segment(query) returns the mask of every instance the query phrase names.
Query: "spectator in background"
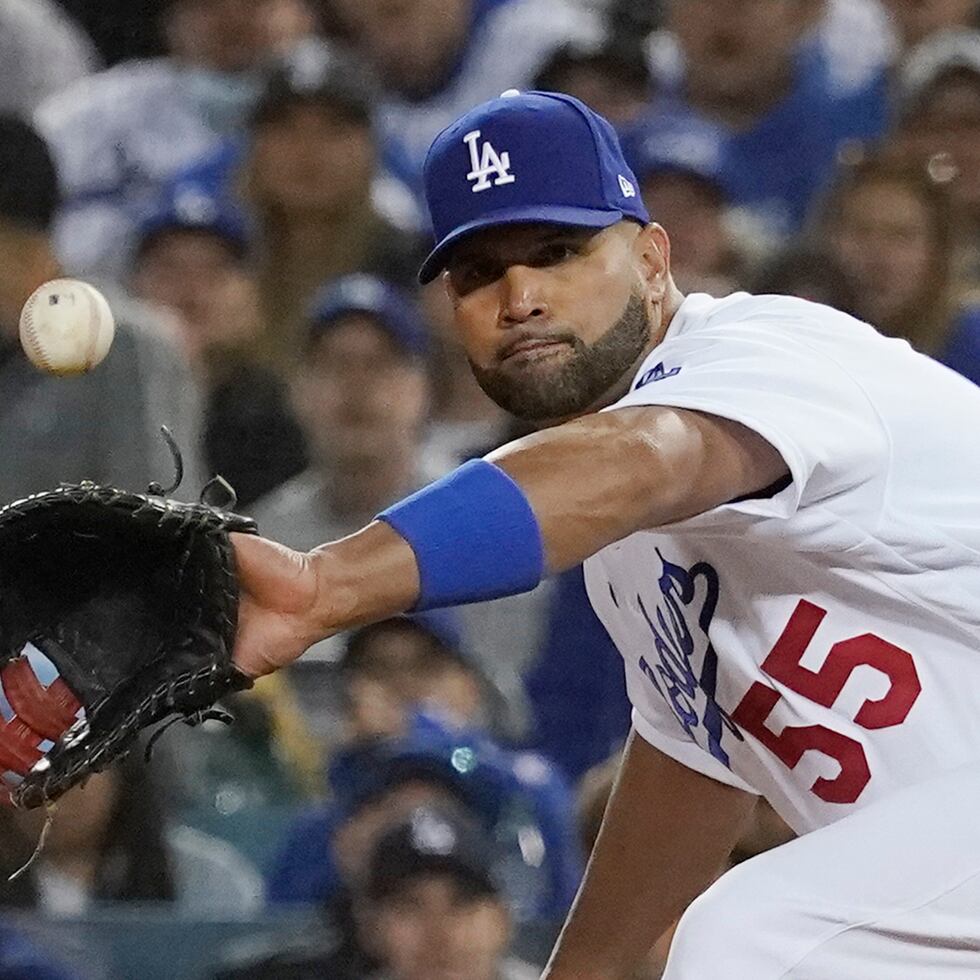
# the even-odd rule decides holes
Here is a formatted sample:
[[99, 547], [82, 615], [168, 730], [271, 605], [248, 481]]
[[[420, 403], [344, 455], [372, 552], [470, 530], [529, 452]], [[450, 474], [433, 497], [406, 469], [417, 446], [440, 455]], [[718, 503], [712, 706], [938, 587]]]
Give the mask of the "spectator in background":
[[[387, 505], [444, 473], [451, 466], [425, 452], [426, 425], [430, 403], [429, 342], [426, 326], [410, 295], [379, 278], [358, 275], [341, 278], [317, 294], [309, 311], [303, 357], [293, 380], [293, 399], [311, 460], [307, 469], [255, 503], [250, 511], [265, 533], [304, 549], [352, 533]], [[312, 729], [326, 740], [335, 735], [337, 708], [329, 693], [334, 680], [329, 665], [339, 657], [341, 640], [337, 637], [323, 641], [290, 672]]]
[[[107, 66], [129, 59], [155, 57], [165, 53], [165, 46], [158, 23], [160, 11], [170, 0], [57, 0], [83, 26], [94, 42]], [[315, 18], [308, 0], [272, 0], [259, 9], [260, 25], [271, 45], [291, 44], [315, 30]]]
[[955, 226], [956, 270], [969, 288], [980, 289], [980, 30], [944, 31], [928, 39], [911, 52], [901, 68], [900, 85], [901, 107], [899, 130], [896, 139], [899, 150], [911, 164], [928, 170], [934, 179], [947, 183], [956, 218]]
[[450, 610], [438, 610], [406, 617], [385, 620], [363, 628], [350, 637], [339, 665], [346, 703], [345, 718], [346, 724], [345, 741], [401, 737], [408, 730], [412, 713], [420, 706], [446, 721], [450, 727], [487, 729], [491, 705], [488, 683], [476, 664], [466, 656], [457, 620]]
[[[131, 756], [122, 764], [91, 776], [83, 786], [75, 787], [62, 797], [46, 838], [44, 849], [18, 887], [0, 892], [0, 903], [34, 908], [46, 916], [64, 919], [83, 915], [100, 901], [173, 901], [186, 913], [203, 915], [220, 910], [224, 914], [249, 914], [260, 908], [262, 897], [261, 878], [229, 845], [186, 827], [168, 826], [148, 769], [140, 758]], [[24, 835], [21, 850], [26, 859], [45, 822], [44, 810], [15, 811], [9, 833]], [[7, 867], [4, 876], [16, 869]]]
[[422, 199], [420, 183], [422, 163], [433, 137], [462, 113], [482, 101], [511, 88], [528, 88], [551, 53], [565, 43], [601, 38], [600, 22], [588, 11], [567, 0], [387, 0], [329, 0], [325, 4], [336, 12], [350, 38], [380, 76], [384, 91], [377, 118], [386, 168], [410, 188], [417, 201], [417, 226], [427, 228], [428, 221]]
[[0, 0], [0, 112], [28, 115], [44, 100], [95, 70], [99, 64], [96, 52], [86, 34], [51, 0]]
[[292, 364], [302, 346], [303, 317], [316, 288], [325, 281], [356, 272], [373, 273], [405, 285], [413, 283], [422, 243], [393, 224], [383, 212], [384, 188], [379, 189], [377, 153], [371, 115], [377, 91], [359, 61], [317, 43], [304, 45], [272, 75], [252, 119], [250, 145], [241, 175], [247, 199], [254, 210], [262, 237], [260, 268], [264, 313], [275, 328], [265, 339], [279, 359]]
[[256, 259], [265, 329], [259, 346], [270, 363], [291, 370], [303, 350], [304, 317], [315, 289], [325, 281], [356, 272], [374, 273], [402, 284], [414, 284], [422, 248], [421, 242], [392, 224], [389, 185], [380, 177], [371, 115], [378, 90], [361, 61], [339, 48], [312, 40], [301, 45], [273, 68], [251, 118], [247, 139], [232, 141], [179, 175], [175, 184], [208, 184], [215, 195], [238, 199], [249, 213], [257, 236]]
[[429, 343], [425, 324], [410, 295], [372, 276], [349, 276], [330, 284], [314, 300], [307, 319], [304, 356], [294, 383], [298, 413], [311, 454], [311, 465], [307, 470], [256, 504], [252, 512], [266, 533], [302, 549], [347, 535], [389, 504], [442, 472], [441, 462], [427, 458], [423, 450], [430, 391], [427, 362]]
[[[438, 799], [454, 799], [468, 808], [500, 841], [500, 871], [516, 914], [524, 921], [558, 922], [569, 906], [581, 876], [581, 856], [575, 839], [568, 786], [543, 756], [503, 749], [477, 728], [461, 729], [446, 724], [445, 707], [430, 699], [425, 711], [413, 712], [398, 738], [356, 740], [335, 753], [328, 772], [332, 801], [310, 809], [296, 820], [286, 837], [270, 875], [269, 898], [273, 903], [328, 902], [359, 879], [371, 843], [393, 815], [402, 815], [406, 802], [412, 805], [431, 799], [434, 785]], [[415, 790], [420, 783], [426, 790], [424, 801]]]
[[901, 51], [908, 52], [934, 34], [952, 28], [977, 27], [980, 7], [976, 0], [881, 0], [891, 18], [897, 33], [898, 44]]
[[645, 111], [650, 98], [650, 76], [640, 44], [632, 39], [609, 37], [598, 43], [570, 43], [555, 50], [542, 67], [532, 85], [536, 90], [562, 92], [576, 97], [610, 121], [616, 128], [621, 130], [635, 123]]
[[160, 15], [169, 54], [162, 58], [125, 62], [74, 85], [40, 106], [36, 121], [51, 143], [63, 178], [65, 195], [56, 230], [57, 251], [63, 262], [79, 273], [121, 276], [136, 222], [152, 206], [163, 184], [182, 168], [215, 147], [222, 136], [236, 131], [243, 123], [259, 89], [257, 70], [269, 53], [269, 41], [259, 14], [271, 0], [167, 0]]
[[167, 484], [174, 470], [171, 456], [158, 431], [161, 424], [169, 425], [183, 450], [186, 469], [184, 492], [195, 498], [203, 482], [198, 459], [200, 419], [196, 389], [186, 362], [168, 338], [133, 325], [125, 302], [112, 300], [117, 320], [115, 339], [106, 360], [87, 374], [69, 381], [41, 373], [29, 363], [17, 340], [21, 306], [38, 285], [62, 273], [52, 249], [49, 231], [59, 199], [57, 172], [44, 141], [26, 122], [10, 117], [0, 117], [0, 438], [7, 462], [0, 475], [0, 501], [7, 502], [31, 493], [86, 479], [140, 491], [153, 479]]
[[284, 383], [258, 362], [254, 349], [262, 332], [257, 285], [250, 264], [248, 232], [244, 218], [232, 204], [210, 196], [201, 189], [184, 184], [139, 227], [131, 277], [135, 296], [173, 312], [180, 337], [205, 392], [204, 421], [204, 454], [208, 473], [222, 475], [235, 490], [239, 506], [245, 508], [301, 471], [306, 464], [302, 432], [293, 417]]
[[371, 858], [364, 895], [366, 916], [372, 921], [382, 967], [370, 980], [431, 980], [436, 977], [466, 978], [470, 980], [535, 980], [539, 971], [528, 964], [505, 957], [510, 937], [510, 917], [506, 902], [492, 871], [492, 843], [476, 828], [451, 813], [419, 808], [385, 834], [378, 843]]
[[686, 292], [704, 292], [720, 297], [733, 291], [742, 279], [743, 265], [727, 220], [730, 202], [723, 179], [723, 148], [713, 127], [703, 125], [694, 119], [659, 117], [632, 131], [625, 141], [624, 151], [639, 182], [644, 203], [655, 220], [671, 229], [671, 260], [678, 286]]
[[[980, 318], [975, 307], [963, 308], [952, 280], [951, 209], [946, 189], [921, 171], [882, 160], [869, 160], [849, 170], [828, 199], [823, 229], [829, 249], [839, 257], [855, 285], [855, 314], [890, 335], [907, 339], [918, 349], [935, 356], [974, 380], [980, 380]], [[961, 360], [972, 350], [973, 358]]]
[[856, 290], [853, 282], [838, 259], [826, 249], [805, 245], [800, 245], [781, 252], [755, 271], [748, 290], [755, 295], [772, 294], [793, 296], [832, 307], [853, 314], [857, 304]]
[[727, 194], [740, 213], [746, 236], [756, 238], [762, 250], [780, 243], [800, 229], [814, 200], [832, 179], [840, 146], [848, 140], [875, 140], [883, 134], [887, 119], [885, 91], [877, 82], [864, 93], [841, 95], [829, 71], [822, 47], [807, 42], [823, 6], [813, 0], [749, 0], [735, 5], [726, 0], [672, 0], [667, 6], [667, 33], [656, 35], [651, 50], [657, 86], [653, 112], [714, 127], [722, 161], [720, 175]]
[[[288, 833], [269, 881], [268, 898], [274, 904], [314, 902], [324, 905], [324, 925], [303, 938], [297, 945], [258, 953], [220, 973], [221, 980], [303, 980], [326, 977], [336, 980], [362, 978], [378, 967], [372, 923], [361, 914], [355, 898], [363, 889], [376, 841], [419, 806], [433, 806], [476, 822], [490, 834], [499, 816], [501, 787], [513, 787], [505, 772], [494, 765], [473, 765], [473, 755], [458, 755], [454, 767], [451, 754], [459, 749], [472, 751], [472, 742], [454, 737], [431, 723], [412, 731], [405, 739], [362, 744], [339, 757], [329, 771], [334, 801], [302, 813]], [[524, 878], [535, 878], [532, 870]]]

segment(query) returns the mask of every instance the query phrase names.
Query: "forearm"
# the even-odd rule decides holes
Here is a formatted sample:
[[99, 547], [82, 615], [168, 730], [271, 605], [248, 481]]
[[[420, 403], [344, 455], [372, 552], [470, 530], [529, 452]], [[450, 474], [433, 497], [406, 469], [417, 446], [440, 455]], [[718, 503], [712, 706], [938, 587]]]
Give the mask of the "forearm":
[[353, 535], [321, 546], [310, 553], [310, 557], [319, 567], [318, 577], [320, 584], [314, 608], [319, 624], [319, 635], [327, 636], [339, 630], [377, 621], [407, 611], [415, 605], [419, 594], [419, 569], [414, 553], [406, 541], [384, 522], [375, 521]]
[[[774, 481], [785, 468], [774, 451], [757, 436], [727, 422], [696, 413], [650, 408], [633, 408], [592, 415], [516, 441], [487, 457], [514, 481], [533, 513], [531, 526], [539, 531], [546, 575], [573, 567], [604, 547], [640, 529], [666, 524], [698, 513]], [[330, 587], [323, 588], [323, 622], [334, 630], [367, 622], [413, 608], [419, 598], [422, 580], [415, 552], [402, 536], [379, 521], [359, 533], [316, 550], [313, 555]], [[467, 542], [453, 537], [444, 543], [436, 561], [459, 564], [458, 578], [465, 578], [469, 567], [522, 548], [522, 533], [503, 534], [483, 556], [468, 550]], [[467, 525], [482, 528], [487, 520], [485, 497], [463, 511]], [[436, 524], [441, 523], [439, 506], [461, 507], [458, 495], [452, 499], [433, 496], [428, 502]], [[503, 590], [477, 598], [509, 594]], [[458, 601], [479, 601], [472, 596]]]
[[786, 469], [775, 452], [762, 438], [735, 424], [693, 412], [643, 407], [596, 414], [510, 443], [486, 458], [510, 474], [527, 495], [541, 529], [549, 573], [572, 568], [604, 547], [639, 530], [665, 525], [697, 514], [773, 483]]
[[754, 804], [754, 797], [686, 769], [633, 735], [582, 886], [544, 977], [550, 980], [624, 980], [632, 974], [652, 946], [692, 900], [714, 879], [727, 859]]

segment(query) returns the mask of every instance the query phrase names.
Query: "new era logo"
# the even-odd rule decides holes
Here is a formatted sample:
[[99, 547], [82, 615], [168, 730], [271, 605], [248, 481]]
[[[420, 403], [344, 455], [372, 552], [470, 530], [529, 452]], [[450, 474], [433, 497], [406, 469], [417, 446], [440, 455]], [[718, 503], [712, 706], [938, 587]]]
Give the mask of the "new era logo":
[[636, 197], [637, 193], [636, 189], [631, 181], [627, 179], [624, 175], [620, 174], [618, 178], [619, 185], [623, 195], [626, 198], [632, 198]]
[[639, 379], [635, 385], [633, 390], [637, 390], [649, 384], [675, 376], [680, 372], [681, 367], [675, 367], [666, 371], [662, 361], [644, 373]]
[[[469, 147], [471, 168], [466, 180], [473, 182], [472, 192], [478, 192], [486, 190], [492, 186], [499, 186], [515, 182], [516, 178], [510, 171], [510, 158], [508, 152], [498, 153], [489, 140], [483, 142], [482, 147], [477, 143], [482, 133], [479, 129], [464, 135], [464, 141]], [[491, 175], [495, 175], [495, 179], [491, 182]]]

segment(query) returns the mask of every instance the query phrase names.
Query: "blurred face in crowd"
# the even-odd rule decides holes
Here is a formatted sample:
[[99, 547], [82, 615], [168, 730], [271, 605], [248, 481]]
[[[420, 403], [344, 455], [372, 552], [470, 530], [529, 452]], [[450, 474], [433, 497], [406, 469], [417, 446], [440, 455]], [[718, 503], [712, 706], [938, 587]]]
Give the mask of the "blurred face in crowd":
[[173, 230], [159, 235], [147, 246], [138, 260], [133, 279], [134, 292], [142, 299], [168, 308], [177, 314], [183, 341], [193, 359], [207, 350], [244, 345], [259, 329], [258, 296], [256, 288], [242, 261], [225, 241], [216, 235], [194, 230]]
[[499, 898], [479, 892], [461, 876], [445, 873], [419, 873], [402, 882], [393, 893], [376, 903], [374, 918], [379, 950], [392, 980], [494, 980], [509, 940], [509, 919], [504, 905]]
[[831, 246], [856, 283], [856, 314], [888, 332], [900, 330], [902, 318], [913, 311], [937, 273], [936, 220], [926, 200], [909, 184], [896, 180], [878, 179], [860, 183], [846, 191], [839, 200], [835, 218], [828, 229]]
[[298, 406], [314, 459], [352, 477], [384, 465], [391, 459], [415, 458], [428, 407], [428, 380], [424, 364], [407, 354], [384, 328], [370, 315], [354, 313], [342, 317], [319, 337], [305, 359], [298, 378]]
[[723, 274], [728, 264], [730, 247], [728, 235], [724, 225], [724, 206], [720, 192], [705, 181], [687, 174], [663, 172], [649, 175], [640, 182], [642, 196], [648, 211], [671, 230], [671, 262], [675, 277], [681, 289], [685, 290], [685, 280], [711, 277]]
[[471, 12], [472, 0], [335, 0], [342, 18], [348, 26], [359, 49], [371, 63], [386, 87], [409, 97], [422, 97], [437, 88], [453, 64], [465, 36]]
[[224, 72], [236, 72], [252, 68], [270, 48], [270, 37], [265, 16], [271, 0], [173, 0], [165, 25], [170, 49], [174, 56], [187, 63]]
[[679, 39], [687, 62], [686, 84], [689, 95], [695, 103], [724, 115], [763, 111], [783, 94], [789, 81], [794, 53], [801, 36], [810, 24], [816, 5], [812, 0], [668, 0], [668, 26]]
[[651, 310], [665, 298], [669, 280], [669, 242], [659, 225], [640, 226], [625, 220], [603, 230], [527, 224], [491, 228], [465, 237], [450, 253], [445, 281], [454, 305], [454, 326], [478, 383], [492, 400], [516, 417], [537, 422], [572, 418], [616, 398], [652, 342]]
[[460, 811], [461, 805], [457, 797], [447, 788], [433, 781], [411, 779], [400, 783], [387, 791], [380, 798], [362, 806], [336, 830], [333, 841], [335, 858], [344, 881], [349, 884], [359, 882], [367, 872], [371, 856], [379, 839], [391, 828], [403, 821], [418, 807], [430, 807]]
[[392, 625], [386, 629], [374, 631], [363, 643], [356, 668], [348, 674], [346, 686], [349, 734], [354, 739], [397, 736], [404, 731], [408, 713], [415, 705], [426, 704], [448, 714], [459, 724], [471, 723], [479, 716], [482, 705], [482, 694], [478, 678], [465, 665], [434, 649], [437, 642], [425, 632], [410, 626]]
[[885, 5], [897, 27], [903, 43], [907, 47], [913, 46], [937, 31], [950, 27], [969, 26], [977, 8], [976, 0], [884, 0]]
[[256, 127], [250, 162], [251, 189], [259, 204], [293, 215], [328, 215], [345, 212], [364, 203], [369, 193], [375, 167], [375, 149], [369, 124], [324, 105], [296, 104]]
[[967, 71], [960, 71], [949, 74], [938, 82], [917, 112], [902, 125], [902, 140], [915, 162], [926, 166], [940, 179], [949, 179], [950, 196], [976, 218], [980, 218], [980, 74]]

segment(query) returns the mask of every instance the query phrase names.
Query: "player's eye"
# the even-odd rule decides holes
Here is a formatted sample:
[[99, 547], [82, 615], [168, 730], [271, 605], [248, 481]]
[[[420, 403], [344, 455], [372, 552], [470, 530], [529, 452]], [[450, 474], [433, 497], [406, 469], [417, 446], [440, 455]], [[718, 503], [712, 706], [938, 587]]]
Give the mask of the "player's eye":
[[550, 242], [535, 251], [531, 264], [537, 267], [545, 267], [559, 264], [579, 253], [577, 249], [571, 242], [558, 240]]
[[487, 259], [474, 258], [462, 260], [453, 264], [449, 270], [450, 279], [454, 289], [458, 294], [463, 295], [490, 284], [500, 278], [502, 271], [500, 265]]

